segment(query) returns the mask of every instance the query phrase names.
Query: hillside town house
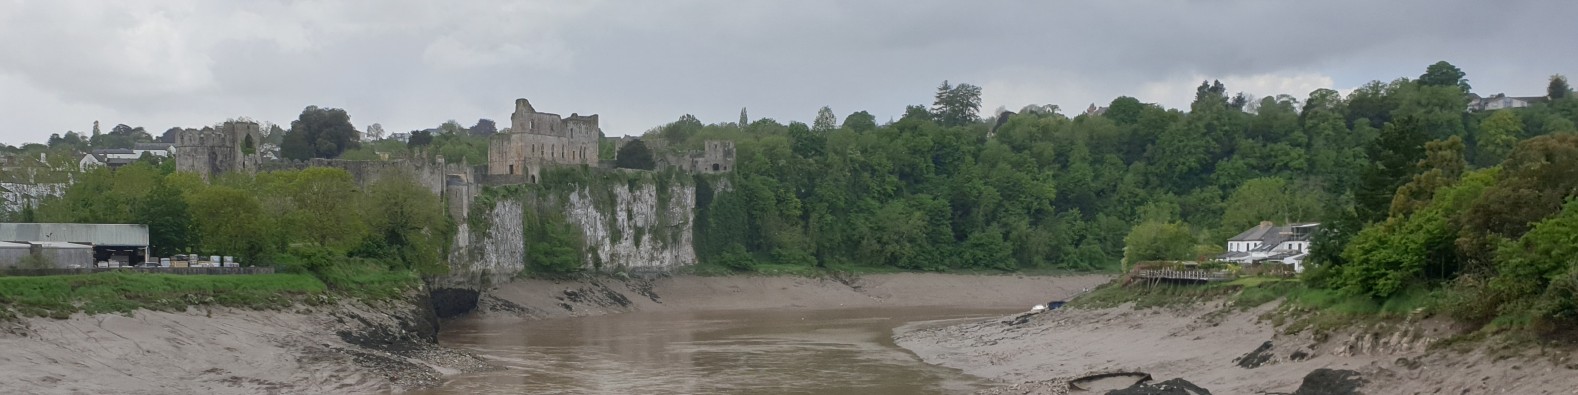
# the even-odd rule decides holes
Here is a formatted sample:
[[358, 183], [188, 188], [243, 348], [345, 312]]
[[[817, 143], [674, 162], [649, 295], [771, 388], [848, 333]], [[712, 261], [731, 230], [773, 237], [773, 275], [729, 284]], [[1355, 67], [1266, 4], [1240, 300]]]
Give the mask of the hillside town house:
[[1312, 238], [1319, 225], [1318, 223], [1298, 223], [1281, 226], [1275, 226], [1271, 221], [1266, 221], [1229, 239], [1227, 243], [1227, 252], [1217, 257], [1217, 260], [1237, 263], [1243, 265], [1259, 263], [1278, 263], [1291, 265], [1296, 272], [1302, 272], [1304, 268], [1303, 262], [1308, 255]]

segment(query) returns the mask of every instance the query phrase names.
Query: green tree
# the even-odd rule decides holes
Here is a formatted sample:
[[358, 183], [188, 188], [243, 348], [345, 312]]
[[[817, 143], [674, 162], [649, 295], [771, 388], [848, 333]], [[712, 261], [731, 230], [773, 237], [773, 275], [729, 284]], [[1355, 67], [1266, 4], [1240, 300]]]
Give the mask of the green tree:
[[262, 209], [257, 200], [249, 192], [226, 186], [211, 186], [195, 194], [190, 203], [192, 221], [196, 223], [202, 245], [201, 251], [218, 255], [230, 255], [244, 257], [250, 261], [261, 255], [263, 245], [259, 236], [263, 231], [261, 217]]
[[1361, 176], [1361, 182], [1355, 196], [1359, 218], [1366, 222], [1374, 222], [1385, 219], [1390, 210], [1392, 199], [1396, 190], [1411, 179], [1412, 175], [1418, 171], [1417, 163], [1425, 158], [1424, 143], [1429, 140], [1419, 118], [1411, 117], [1404, 117], [1387, 124], [1369, 150], [1368, 156], [1371, 162], [1364, 170]]
[[1137, 123], [1145, 107], [1145, 105], [1135, 98], [1126, 96], [1121, 96], [1111, 101], [1103, 115], [1108, 118], [1121, 125], [1127, 125]]
[[289, 193], [298, 210], [294, 214], [301, 216], [302, 232], [313, 242], [320, 246], [347, 249], [363, 241], [367, 233], [367, 227], [363, 220], [364, 213], [360, 212], [361, 203], [359, 189], [351, 175], [343, 169], [322, 167], [312, 167], [301, 171], [289, 186]]
[[1430, 86], [1454, 86], [1459, 88], [1463, 94], [1471, 91], [1471, 87], [1466, 78], [1466, 73], [1457, 67], [1445, 61], [1440, 61], [1427, 67], [1425, 73], [1420, 76], [1418, 81], [1421, 85]]
[[656, 166], [652, 151], [646, 145], [642, 140], [638, 139], [625, 144], [618, 149], [616, 157], [616, 167], [630, 169], [653, 170]]
[[1578, 255], [1578, 243], [1572, 242], [1578, 235], [1578, 200], [1569, 200], [1560, 213], [1534, 224], [1530, 231], [1513, 243], [1507, 243], [1500, 248], [1495, 259], [1498, 275], [1489, 282], [1490, 292], [1482, 298], [1474, 299], [1474, 303], [1483, 305], [1482, 310], [1489, 311], [1496, 309], [1515, 315], [1522, 314], [1532, 319], [1532, 324], [1540, 329], [1547, 331], [1578, 325], [1578, 262], [1571, 258]]
[[1446, 140], [1433, 141], [1426, 144], [1426, 157], [1417, 164], [1419, 172], [1412, 176], [1412, 180], [1398, 188], [1390, 206], [1389, 215], [1393, 217], [1403, 217], [1432, 202], [1436, 191], [1455, 184], [1467, 169], [1467, 163], [1464, 157], [1464, 144], [1460, 138], [1454, 136]]
[[186, 201], [181, 191], [161, 180], [155, 188], [142, 198], [135, 201], [132, 206], [132, 213], [137, 223], [146, 224], [149, 229], [149, 240], [154, 256], [165, 257], [178, 253], [189, 252], [192, 246], [196, 244], [196, 230]]
[[843, 123], [844, 127], [856, 132], [866, 132], [876, 129], [878, 125], [874, 116], [866, 111], [857, 111], [847, 116]]
[[407, 140], [407, 147], [411, 149], [415, 149], [418, 147], [424, 147], [429, 146], [435, 141], [432, 132], [424, 130], [411, 131]]
[[938, 87], [931, 113], [937, 123], [946, 126], [960, 126], [974, 123], [979, 121], [979, 113], [981, 102], [981, 88], [973, 85], [960, 83], [956, 86], [950, 85], [949, 81], [945, 81]]
[[1572, 90], [1565, 76], [1557, 74], [1550, 77], [1550, 81], [1547, 88], [1547, 99], [1553, 101], [1565, 99], [1571, 96]]
[[1500, 163], [1512, 149], [1518, 141], [1518, 137], [1523, 133], [1523, 122], [1512, 110], [1498, 110], [1482, 121], [1475, 135], [1476, 144], [1474, 157], [1475, 163], [1481, 167], [1488, 167]]
[[1148, 221], [1135, 226], [1124, 239], [1124, 259], [1130, 266], [1140, 262], [1162, 260], [1183, 260], [1194, 259], [1195, 240], [1186, 227], [1177, 223], [1171, 223]]
[[412, 270], [425, 275], [436, 275], [446, 273], [448, 269], [443, 260], [452, 228], [447, 217], [445, 207], [436, 195], [421, 185], [411, 176], [388, 175], [373, 182], [368, 188], [368, 202], [370, 209], [366, 219], [375, 237], [380, 237], [382, 242], [396, 249], [391, 255], [397, 259], [388, 263], [391, 267]]
[[1518, 238], [1534, 223], [1552, 215], [1578, 190], [1578, 135], [1562, 133], [1536, 137], [1519, 143], [1501, 165], [1501, 175], [1494, 186], [1487, 190], [1465, 215], [1465, 221], [1469, 227], [1483, 234], [1491, 234], [1510, 239]]
[[496, 122], [490, 119], [483, 118], [478, 120], [475, 125], [467, 129], [468, 133], [473, 136], [483, 137], [487, 137], [497, 133], [498, 132]]
[[1222, 231], [1217, 234], [1224, 237], [1240, 232], [1264, 221], [1288, 223], [1315, 220], [1322, 209], [1322, 193], [1313, 188], [1300, 186], [1278, 177], [1265, 177], [1250, 180], [1244, 183], [1231, 194], [1224, 205], [1230, 208], [1224, 212], [1222, 220]]
[[534, 272], [542, 274], [561, 275], [580, 271], [584, 266], [584, 260], [581, 251], [584, 245], [579, 228], [567, 222], [561, 213], [553, 212], [549, 213], [535, 213], [525, 216], [525, 225], [528, 267]]
[[827, 132], [837, 128], [838, 126], [836, 116], [829, 107], [825, 106], [819, 109], [813, 123], [812, 130], [818, 132]]
[[356, 148], [359, 144], [359, 134], [351, 123], [349, 115], [343, 109], [308, 106], [302, 111], [297, 120], [293, 121], [285, 137], [285, 144], [281, 148], [281, 154], [287, 158], [301, 160], [313, 158], [336, 158], [344, 151]]

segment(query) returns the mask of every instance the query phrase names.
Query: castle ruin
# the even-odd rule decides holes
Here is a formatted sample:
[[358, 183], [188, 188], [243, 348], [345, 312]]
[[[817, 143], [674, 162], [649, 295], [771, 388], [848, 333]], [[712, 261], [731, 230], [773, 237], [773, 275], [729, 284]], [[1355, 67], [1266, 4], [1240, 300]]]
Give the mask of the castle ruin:
[[[718, 174], [733, 171], [736, 157], [735, 142], [727, 140], [705, 140], [703, 149], [698, 151], [694, 150], [685, 153], [669, 151], [668, 155], [662, 155], [659, 160], [659, 166], [663, 168], [674, 168], [683, 172], [702, 174]], [[667, 151], [660, 139], [654, 139], [650, 146], [656, 147], [654, 151]]]
[[511, 127], [509, 132], [496, 134], [491, 137], [488, 152], [488, 175], [517, 177], [528, 183], [537, 183], [542, 169], [546, 165], [579, 165], [598, 166], [598, 144], [601, 136], [597, 115], [581, 116], [575, 113], [564, 119], [557, 114], [537, 112], [527, 99], [516, 99], [516, 108], [511, 117]]
[[196, 173], [206, 180], [224, 173], [232, 172], [255, 173], [260, 165], [259, 147], [263, 140], [258, 123], [243, 121], [227, 121], [215, 128], [207, 127], [200, 129], [183, 129], [176, 134], [175, 155], [177, 171]]

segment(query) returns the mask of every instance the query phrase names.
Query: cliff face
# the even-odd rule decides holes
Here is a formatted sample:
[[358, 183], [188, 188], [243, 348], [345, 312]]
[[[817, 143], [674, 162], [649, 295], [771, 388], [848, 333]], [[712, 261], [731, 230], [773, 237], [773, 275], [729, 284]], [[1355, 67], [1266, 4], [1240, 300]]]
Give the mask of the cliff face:
[[448, 285], [488, 286], [509, 280], [531, 266], [529, 250], [534, 242], [527, 224], [533, 223], [531, 219], [547, 216], [561, 219], [579, 232], [583, 247], [581, 251], [583, 267], [588, 270], [658, 272], [671, 270], [696, 263], [692, 232], [696, 195], [694, 185], [683, 175], [643, 172], [604, 172], [578, 175], [570, 180], [550, 179], [539, 185], [513, 185], [487, 188], [472, 204], [457, 234], [451, 259], [453, 273]]
[[589, 257], [592, 262], [600, 263], [603, 270], [623, 268], [634, 271], [665, 271], [697, 263], [692, 237], [693, 208], [695, 204], [695, 188], [689, 185], [672, 184], [667, 186], [666, 199], [660, 199], [659, 186], [654, 183], [642, 183], [633, 188], [613, 188], [613, 204], [600, 204], [588, 189], [582, 189], [569, 195], [565, 215], [570, 222], [582, 228], [586, 245], [595, 258]]

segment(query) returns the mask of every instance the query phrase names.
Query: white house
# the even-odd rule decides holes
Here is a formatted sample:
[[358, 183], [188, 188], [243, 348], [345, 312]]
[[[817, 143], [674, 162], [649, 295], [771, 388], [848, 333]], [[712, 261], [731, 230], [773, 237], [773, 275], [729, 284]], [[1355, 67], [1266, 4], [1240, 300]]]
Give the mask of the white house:
[[156, 143], [136, 143], [132, 149], [134, 155], [133, 159], [139, 158], [145, 153], [149, 153], [155, 156], [162, 157], [170, 157], [174, 154], [175, 148], [173, 143]]
[[1498, 94], [1487, 97], [1481, 97], [1476, 94], [1470, 94], [1468, 107], [1470, 111], [1486, 111], [1504, 109], [1529, 107], [1534, 103], [1544, 100], [1544, 97], [1510, 97], [1503, 94]]
[[1282, 263], [1292, 265], [1297, 272], [1302, 272], [1304, 259], [1308, 256], [1311, 240], [1319, 225], [1318, 223], [1299, 223], [1276, 227], [1272, 222], [1266, 221], [1229, 239], [1227, 243], [1227, 252], [1217, 257], [1218, 260], [1242, 264], [1263, 263]]
[[79, 162], [79, 169], [85, 170], [99, 166], [108, 166], [114, 168], [134, 162], [144, 154], [149, 154], [160, 157], [169, 157], [173, 155], [174, 147], [171, 143], [138, 143], [133, 149], [98, 149], [86, 154]]

